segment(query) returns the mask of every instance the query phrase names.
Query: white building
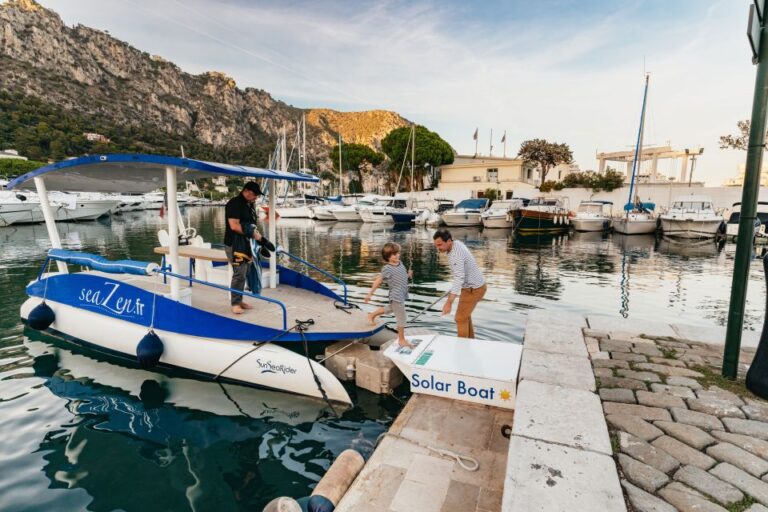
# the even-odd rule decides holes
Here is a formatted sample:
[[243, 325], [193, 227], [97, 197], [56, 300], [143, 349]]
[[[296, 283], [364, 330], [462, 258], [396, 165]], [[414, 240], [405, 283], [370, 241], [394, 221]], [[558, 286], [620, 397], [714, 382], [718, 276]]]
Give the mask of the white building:
[[539, 183], [539, 172], [534, 166], [525, 164], [522, 159], [499, 157], [457, 155], [452, 164], [439, 167], [440, 176], [438, 187], [439, 192], [463, 192], [468, 197], [482, 197], [487, 189], [499, 189], [503, 198], [517, 197], [521, 191], [523, 196], [528, 197]]

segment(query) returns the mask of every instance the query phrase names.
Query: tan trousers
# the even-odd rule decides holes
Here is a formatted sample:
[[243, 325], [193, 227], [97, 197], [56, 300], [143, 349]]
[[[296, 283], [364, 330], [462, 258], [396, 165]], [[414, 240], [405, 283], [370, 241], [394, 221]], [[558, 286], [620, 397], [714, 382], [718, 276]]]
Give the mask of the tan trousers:
[[457, 336], [461, 338], [474, 338], [474, 331], [471, 316], [477, 304], [483, 297], [487, 290], [487, 284], [475, 289], [469, 288], [463, 288], [461, 291], [455, 319], [457, 326]]

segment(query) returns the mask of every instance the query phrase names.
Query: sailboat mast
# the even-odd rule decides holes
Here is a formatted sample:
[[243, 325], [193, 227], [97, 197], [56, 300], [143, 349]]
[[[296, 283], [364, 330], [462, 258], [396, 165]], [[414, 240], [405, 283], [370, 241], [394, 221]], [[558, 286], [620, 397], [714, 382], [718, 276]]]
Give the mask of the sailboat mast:
[[[649, 82], [649, 74], [646, 74], [645, 86], [644, 91], [641, 115], [636, 148], [633, 162], [632, 171], [628, 201], [628, 205], [633, 203], [633, 195], [636, 175], [639, 165], [639, 159], [641, 152], [643, 138], [646, 104]], [[625, 206], [625, 211], [628, 213]]]
[[340, 131], [339, 133], [339, 196], [343, 195], [342, 194], [342, 139]]
[[302, 168], [305, 169], [307, 168], [306, 149], [306, 123], [305, 114], [302, 114], [302, 151], [303, 161]]
[[415, 154], [415, 123], [412, 127], [412, 133], [411, 156], [411, 185], [410, 189], [411, 195], [411, 201], [412, 197], [414, 188], [414, 176]]

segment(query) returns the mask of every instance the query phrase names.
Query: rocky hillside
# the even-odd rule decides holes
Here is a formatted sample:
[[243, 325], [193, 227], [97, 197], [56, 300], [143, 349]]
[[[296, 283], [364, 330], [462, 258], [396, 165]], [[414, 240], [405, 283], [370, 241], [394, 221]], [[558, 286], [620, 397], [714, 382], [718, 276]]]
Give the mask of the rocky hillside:
[[[8, 0], [0, 6], [0, 90], [36, 98], [55, 108], [137, 129], [151, 128], [170, 135], [189, 137], [213, 147], [238, 149], [254, 146], [272, 146], [283, 125], [293, 126], [304, 111], [274, 99], [267, 91], [253, 88], [239, 89], [234, 80], [220, 72], [212, 71], [199, 75], [188, 74], [172, 63], [131, 46], [110, 36], [107, 32], [83, 26], [67, 27], [55, 12], [42, 7], [33, 0]], [[409, 123], [397, 113], [386, 111], [340, 112], [324, 109], [308, 109], [307, 113], [307, 140], [309, 159], [323, 169], [329, 165], [327, 157], [340, 132], [345, 141], [362, 143], [379, 149], [380, 140], [393, 129]]]

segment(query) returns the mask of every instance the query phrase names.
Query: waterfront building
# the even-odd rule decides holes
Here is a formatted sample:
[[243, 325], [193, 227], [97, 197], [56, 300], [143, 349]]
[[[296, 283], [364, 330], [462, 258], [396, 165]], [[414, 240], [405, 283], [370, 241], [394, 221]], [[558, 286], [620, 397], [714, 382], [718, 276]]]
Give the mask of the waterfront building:
[[521, 195], [517, 191], [525, 192], [522, 196], [529, 197], [538, 185], [540, 180], [539, 172], [535, 165], [525, 164], [522, 159], [501, 157], [457, 155], [452, 164], [441, 166], [439, 170], [439, 180], [438, 191], [443, 192], [456, 192], [463, 191], [474, 197], [483, 197], [487, 189], [497, 189], [501, 191], [501, 196], [508, 199]]
[[[723, 183], [723, 186], [728, 187], [743, 187], [746, 170], [745, 164], [738, 164], [738, 171], [737, 175], [727, 180]], [[761, 170], [760, 179], [760, 187], [768, 187], [768, 163], [764, 163]]]

